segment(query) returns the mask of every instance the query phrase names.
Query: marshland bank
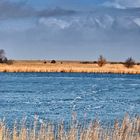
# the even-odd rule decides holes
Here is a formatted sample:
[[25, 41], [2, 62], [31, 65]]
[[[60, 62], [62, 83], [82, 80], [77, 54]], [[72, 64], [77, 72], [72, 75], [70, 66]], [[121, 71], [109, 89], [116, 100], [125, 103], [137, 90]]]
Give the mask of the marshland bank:
[[129, 68], [125, 67], [123, 63], [116, 63], [112, 62], [108, 63], [101, 67], [100, 68], [96, 62], [82, 61], [84, 62], [76, 61], [53, 61], [55, 62], [39, 60], [38, 61], [32, 60], [15, 60], [11, 62], [13, 63], [11, 64], [0, 64], [0, 72], [69, 72], [86, 73], [108, 73], [125, 74], [140, 74], [140, 65], [135, 65], [131, 68]]

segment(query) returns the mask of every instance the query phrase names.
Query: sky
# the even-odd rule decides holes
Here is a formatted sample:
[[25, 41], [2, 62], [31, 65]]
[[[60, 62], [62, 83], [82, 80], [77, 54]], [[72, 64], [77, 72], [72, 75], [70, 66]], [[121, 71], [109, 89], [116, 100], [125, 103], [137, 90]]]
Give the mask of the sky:
[[43, 59], [49, 60], [53, 59], [60, 60], [98, 60], [99, 55], [103, 55], [107, 60], [112, 61], [124, 61], [129, 57], [133, 57], [136, 61], [140, 61], [140, 0], [0, 0], [0, 49], [5, 49], [6, 55], [9, 59], [31, 59], [36, 60], [40, 59], [45, 60]]

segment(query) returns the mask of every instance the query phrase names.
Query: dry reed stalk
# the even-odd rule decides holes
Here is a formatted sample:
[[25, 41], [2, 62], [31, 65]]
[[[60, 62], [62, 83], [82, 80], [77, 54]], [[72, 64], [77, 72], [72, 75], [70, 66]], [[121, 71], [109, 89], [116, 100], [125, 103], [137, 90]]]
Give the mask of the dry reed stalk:
[[13, 131], [11, 131], [7, 129], [4, 121], [1, 121], [0, 124], [0, 140], [140, 140], [140, 117], [138, 116], [137, 116], [132, 119], [130, 119], [128, 115], [125, 116], [120, 126], [119, 123], [117, 120], [114, 123], [114, 127], [112, 128], [106, 127], [108, 128], [102, 128], [99, 123], [99, 121], [95, 120], [92, 124], [91, 122], [87, 128], [83, 127], [78, 127], [77, 122], [75, 124], [76, 114], [73, 114], [73, 118], [71, 126], [71, 128], [66, 132], [64, 128], [64, 123], [60, 123], [58, 126], [58, 130], [56, 134], [54, 131], [54, 125], [53, 125], [50, 123], [45, 124], [47, 123], [42, 122], [39, 128], [37, 124], [38, 122], [37, 116], [35, 117], [33, 129], [31, 126], [30, 131], [26, 128], [26, 124], [24, 120], [22, 124], [20, 130], [18, 134], [17, 128], [17, 124], [15, 122], [13, 129]]
[[3, 132], [2, 123], [0, 123], [0, 140], [2, 140], [3, 136]]
[[47, 127], [46, 138], [46, 140], [54, 140], [54, 130], [53, 125], [49, 123]]
[[46, 140], [46, 124], [44, 124], [44, 121], [41, 125], [38, 137], [39, 140]]
[[58, 138], [56, 139], [61, 140], [65, 140], [66, 139], [64, 127], [64, 123], [62, 122], [58, 127], [58, 135], [57, 133]]
[[18, 138], [16, 126], [16, 122], [14, 123], [13, 134], [13, 140], [18, 140]]

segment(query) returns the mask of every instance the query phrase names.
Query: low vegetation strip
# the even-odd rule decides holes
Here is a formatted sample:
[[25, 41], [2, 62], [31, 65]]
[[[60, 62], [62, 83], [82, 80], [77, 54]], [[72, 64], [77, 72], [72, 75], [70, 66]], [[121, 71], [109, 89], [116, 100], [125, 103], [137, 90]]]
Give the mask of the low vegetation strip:
[[82, 62], [74, 61], [59, 61], [53, 60], [49, 61], [43, 60], [45, 61], [15, 61], [7, 59], [8, 58], [4, 55], [6, 54], [4, 50], [2, 49], [0, 49], [0, 72], [73, 72], [84, 73], [110, 73], [129, 74], [140, 74], [140, 64], [135, 62], [135, 60], [131, 57], [128, 58], [124, 61], [126, 62], [108, 62], [104, 56], [100, 55], [97, 61], [86, 61]]
[[101, 67], [97, 64], [99, 63], [89, 63], [85, 62], [87, 63], [64, 61], [55, 61], [55, 63], [53, 63], [50, 61], [12, 61], [12, 63], [10, 64], [0, 64], [0, 72], [76, 72], [83, 73], [81, 72], [88, 73], [111, 73], [128, 74], [140, 74], [140, 65], [136, 64], [129, 68], [124, 65], [125, 64], [115, 63], [107, 63], [103, 66]]
[[5, 122], [3, 121], [0, 122], [0, 140], [140, 140], [140, 117], [138, 116], [131, 118], [127, 115], [126, 115], [123, 120], [121, 124], [116, 120], [113, 127], [107, 128], [103, 128], [100, 124], [98, 120], [95, 120], [92, 122], [87, 126], [81, 127], [76, 119], [73, 119], [69, 129], [65, 130], [65, 127], [63, 122], [59, 124], [58, 125], [57, 127], [50, 123], [45, 123], [42, 120], [38, 126], [38, 119], [36, 116], [32, 128], [27, 128], [26, 125], [26, 121], [24, 118], [22, 124], [19, 129], [17, 122], [14, 124], [13, 129], [9, 130], [6, 126]]

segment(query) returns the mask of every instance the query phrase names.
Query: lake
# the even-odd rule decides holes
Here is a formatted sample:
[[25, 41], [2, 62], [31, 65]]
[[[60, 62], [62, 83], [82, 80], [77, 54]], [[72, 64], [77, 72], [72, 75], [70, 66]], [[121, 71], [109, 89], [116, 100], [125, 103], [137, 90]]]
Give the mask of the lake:
[[89, 120], [93, 119], [97, 117], [103, 122], [108, 122], [113, 120], [116, 118], [121, 119], [127, 111], [130, 115], [140, 114], [140, 75], [130, 75], [108, 74], [98, 74], [76, 73], [0, 73], [0, 118], [5, 117], [9, 126], [15, 120], [19, 120], [26, 116], [28, 121], [33, 120], [35, 114], [39, 115], [39, 119], [44, 119], [50, 120], [56, 122], [61, 120], [70, 121], [72, 112], [76, 112], [77, 116], [80, 121]]

